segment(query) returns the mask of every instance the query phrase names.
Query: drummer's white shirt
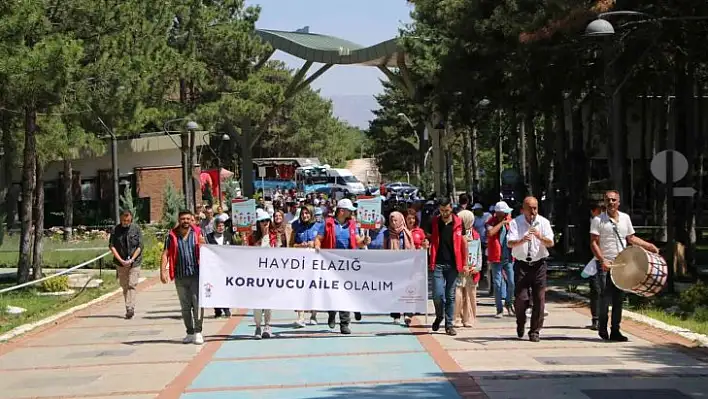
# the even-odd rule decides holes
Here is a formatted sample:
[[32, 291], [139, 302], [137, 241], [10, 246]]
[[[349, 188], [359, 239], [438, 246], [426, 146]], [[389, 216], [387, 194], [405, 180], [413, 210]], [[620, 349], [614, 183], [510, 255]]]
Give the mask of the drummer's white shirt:
[[618, 217], [617, 228], [618, 234], [615, 234], [613, 226], [614, 222], [609, 217], [605, 211], [592, 219], [590, 229], [590, 234], [599, 236], [599, 245], [604, 258], [611, 261], [615, 259], [618, 255], [627, 245], [627, 237], [635, 234], [631, 219], [628, 214], [618, 211]]
[[[512, 248], [512, 256], [516, 259], [525, 262], [529, 255], [532, 263], [548, 257], [550, 252], [534, 235], [530, 242], [523, 245], [519, 245]], [[517, 241], [522, 239], [528, 231], [530, 226], [523, 213], [515, 218], [509, 223], [509, 227], [507, 235], [507, 241]], [[535, 221], [537, 228], [543, 237], [552, 241], [554, 240], [554, 235], [550, 221], [541, 215], [537, 215]]]

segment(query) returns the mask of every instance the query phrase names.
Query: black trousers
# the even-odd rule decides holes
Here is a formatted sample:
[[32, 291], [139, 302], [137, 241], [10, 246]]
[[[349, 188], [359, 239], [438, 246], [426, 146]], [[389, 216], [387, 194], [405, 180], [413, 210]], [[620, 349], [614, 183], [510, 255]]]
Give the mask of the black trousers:
[[[390, 313], [390, 316], [395, 319], [400, 319], [401, 317], [401, 313]], [[405, 313], [404, 316], [407, 317], [413, 317], [413, 313]]]
[[[351, 316], [351, 312], [345, 311], [338, 311], [339, 315], [340, 323], [341, 326], [346, 326], [350, 324]], [[330, 319], [335, 319], [336, 317], [337, 311], [328, 311], [329, 320]]]
[[594, 304], [598, 322], [599, 331], [607, 331], [609, 315], [609, 307], [612, 303], [611, 325], [611, 331], [619, 331], [621, 322], [624, 297], [624, 292], [615, 286], [612, 281], [610, 273], [602, 270], [601, 266], [597, 264], [598, 270], [593, 280], [595, 287], [594, 289], [597, 293], [597, 298]]
[[545, 259], [530, 264], [530, 263], [517, 260], [514, 264], [515, 294], [515, 301], [514, 301], [517, 325], [524, 326], [526, 322], [526, 311], [530, 304], [533, 302], [529, 334], [538, 334], [543, 325], [545, 308], [545, 293], [547, 282], [547, 264]]

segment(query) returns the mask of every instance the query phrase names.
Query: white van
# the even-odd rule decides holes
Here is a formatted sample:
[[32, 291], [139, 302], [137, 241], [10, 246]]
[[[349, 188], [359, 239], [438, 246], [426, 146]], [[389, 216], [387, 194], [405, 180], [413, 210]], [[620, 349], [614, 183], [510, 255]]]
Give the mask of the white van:
[[350, 170], [346, 169], [328, 169], [327, 173], [328, 179], [328, 186], [331, 188], [335, 188], [348, 191], [350, 193], [356, 195], [363, 195], [366, 190], [365, 186], [356, 178]]

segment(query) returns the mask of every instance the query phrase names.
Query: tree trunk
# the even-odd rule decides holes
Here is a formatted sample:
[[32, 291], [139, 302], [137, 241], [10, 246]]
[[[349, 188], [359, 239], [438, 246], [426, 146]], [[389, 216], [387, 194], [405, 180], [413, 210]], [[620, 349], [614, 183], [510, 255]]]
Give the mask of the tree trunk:
[[553, 220], [555, 215], [556, 194], [554, 177], [554, 147], [557, 133], [554, 129], [554, 114], [552, 109], [546, 111], [543, 116], [544, 120], [543, 145], [543, 160], [541, 169], [545, 175], [545, 184], [544, 184], [546, 199], [544, 213], [548, 219]]
[[[11, 174], [6, 173], [8, 166], [7, 162], [2, 162], [0, 165], [0, 204], [5, 204], [8, 197], [9, 188], [12, 184], [12, 179]], [[12, 139], [5, 139], [5, 137], [11, 135], [11, 129], [6, 118], [6, 112], [0, 109], [0, 131], [2, 134], [2, 140], [4, 153], [3, 156], [3, 161], [8, 157], [7, 150], [3, 145]], [[3, 244], [6, 230], [5, 226], [6, 210], [4, 206], [0, 211], [0, 247]]]
[[37, 129], [36, 118], [36, 110], [32, 107], [25, 108], [25, 144], [23, 154], [22, 184], [21, 225], [21, 234], [20, 238], [17, 277], [17, 283], [21, 284], [29, 281], [31, 260], [33, 209], [33, 197], [35, 189], [36, 177], [36, 133]]
[[[584, 259], [590, 256], [590, 242], [588, 233], [590, 226], [590, 219], [587, 211], [589, 208], [589, 182], [590, 180], [587, 155], [585, 148], [585, 141], [584, 134], [586, 126], [590, 139], [587, 141], [592, 141], [592, 129], [589, 122], [586, 124], [584, 120], [584, 107], [580, 106], [572, 114], [572, 137], [573, 141], [571, 154], [572, 164], [572, 188], [571, 192], [572, 204], [571, 209], [575, 209], [579, 211], [573, 212], [571, 220], [576, 227], [574, 233], [575, 240], [574, 249], [576, 254], [580, 259]], [[592, 109], [588, 113], [591, 119], [594, 112]]]
[[471, 172], [472, 180], [472, 185], [470, 193], [472, 193], [477, 190], [479, 190], [480, 182], [479, 168], [478, 145], [478, 132], [476, 127], [472, 127], [471, 135], [470, 140], [470, 151], [472, 174]]
[[3, 126], [2, 145], [4, 153], [2, 161], [3, 165], [3, 178], [5, 182], [4, 188], [6, 192], [2, 199], [4, 203], [3, 213], [5, 217], [4, 222], [6, 227], [5, 231], [9, 232], [14, 226], [14, 222], [17, 215], [18, 190], [13, 187], [13, 171], [16, 170], [17, 146], [12, 136], [12, 130], [9, 124], [8, 117], [6, 120], [6, 115], [3, 111]]
[[527, 151], [526, 153], [527, 145], [527, 126], [525, 122], [525, 116], [523, 116], [519, 124], [518, 144], [519, 164], [519, 171], [524, 188], [523, 191], [519, 197], [523, 197], [529, 192], [528, 187]]
[[528, 168], [529, 176], [528, 180], [531, 195], [535, 196], [539, 201], [542, 195], [539, 170], [537, 140], [537, 134], [534, 122], [534, 113], [528, 112], [524, 119], [524, 123], [527, 136], [527, 143], [528, 152], [526, 156], [528, 164]]
[[462, 137], [463, 141], [463, 160], [464, 165], [463, 168], [463, 172], [465, 184], [465, 191], [470, 194], [474, 193], [473, 192], [473, 187], [474, 181], [473, 177], [472, 154], [472, 137], [471, 128], [464, 128]]
[[64, 215], [64, 241], [71, 241], [73, 234], [73, 168], [72, 161], [67, 159], [63, 163], [63, 183]]
[[44, 225], [44, 203], [45, 199], [44, 192], [44, 173], [43, 166], [40, 161], [36, 158], [36, 182], [34, 204], [33, 214], [34, 218], [34, 240], [32, 265], [33, 273], [33, 279], [37, 280], [42, 277], [42, 265]]

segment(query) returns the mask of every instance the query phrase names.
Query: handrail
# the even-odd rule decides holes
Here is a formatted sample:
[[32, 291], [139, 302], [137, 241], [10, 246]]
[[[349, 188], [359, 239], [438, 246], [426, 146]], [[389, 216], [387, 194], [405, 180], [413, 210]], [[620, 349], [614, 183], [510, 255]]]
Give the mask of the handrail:
[[16, 290], [24, 287], [42, 282], [50, 279], [56, 277], [66, 274], [92, 263], [111, 254], [111, 251], [108, 251], [92, 259], [72, 267], [68, 269], [40, 279], [27, 282], [18, 285], [5, 288], [0, 290], [0, 294]]

